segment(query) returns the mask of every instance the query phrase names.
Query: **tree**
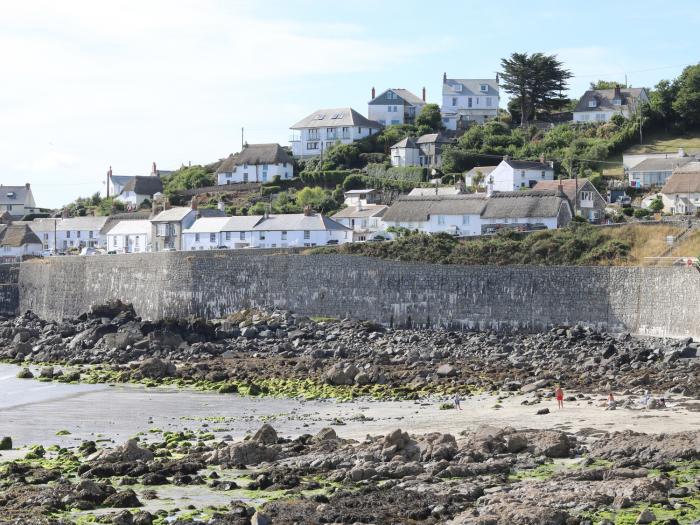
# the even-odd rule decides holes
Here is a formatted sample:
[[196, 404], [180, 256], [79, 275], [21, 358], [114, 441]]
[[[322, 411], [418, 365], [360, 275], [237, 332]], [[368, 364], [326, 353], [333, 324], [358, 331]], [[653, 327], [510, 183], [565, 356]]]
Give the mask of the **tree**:
[[356, 145], [337, 143], [327, 150], [324, 159], [326, 163], [331, 163], [332, 165], [329, 169], [348, 169], [357, 167], [359, 151]]
[[700, 64], [686, 67], [674, 83], [677, 89], [677, 94], [675, 99], [672, 104], [672, 108], [679, 116], [682, 120], [684, 125], [689, 128], [694, 128], [700, 126]]
[[428, 127], [435, 132], [445, 129], [442, 121], [442, 117], [439, 106], [436, 104], [426, 104], [422, 109], [416, 120], [416, 125], [419, 127], [424, 126]]
[[668, 131], [672, 122], [678, 118], [673, 108], [673, 103], [677, 95], [678, 88], [676, 84], [666, 80], [661, 80], [650, 94], [650, 107], [653, 120], [657, 123], [663, 126]]
[[664, 204], [662, 199], [658, 194], [651, 202], [649, 205], [649, 210], [650, 210], [654, 212], [659, 212], [663, 210], [664, 208]]
[[615, 81], [598, 80], [595, 82], [590, 82], [590, 90], [594, 90], [613, 89], [617, 87], [626, 88], [627, 86], [619, 83]]
[[343, 187], [346, 191], [358, 189], [363, 189], [366, 187], [366, 183], [361, 175], [348, 175], [343, 182]]
[[560, 94], [568, 87], [567, 80], [572, 76], [570, 71], [563, 68], [563, 64], [557, 60], [556, 55], [546, 55], [542, 53], [534, 53], [530, 55], [526, 53], [513, 53], [510, 57], [501, 60], [502, 71], [501, 76], [503, 89], [520, 101], [521, 125], [525, 124], [530, 117], [535, 117], [538, 111], [546, 112], [563, 107], [569, 100]]
[[196, 166], [183, 167], [176, 171], [171, 175], [164, 179], [164, 192], [169, 195], [177, 191], [208, 186], [212, 186], [215, 184], [214, 175], [203, 166], [195, 165]]

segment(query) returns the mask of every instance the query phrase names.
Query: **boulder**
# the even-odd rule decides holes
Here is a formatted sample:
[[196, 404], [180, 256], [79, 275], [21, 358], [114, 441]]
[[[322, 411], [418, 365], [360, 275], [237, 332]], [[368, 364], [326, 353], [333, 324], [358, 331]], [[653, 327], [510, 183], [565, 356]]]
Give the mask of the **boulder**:
[[11, 450], [13, 445], [11, 437], [7, 436], [6, 436], [1, 439], [0, 440], [0, 450]]
[[251, 518], [250, 525], [271, 525], [273, 520], [266, 515], [261, 513], [260, 511], [256, 511]]
[[436, 374], [441, 377], [453, 377], [457, 375], [457, 368], [452, 365], [448, 364], [444, 364], [437, 368]]
[[264, 424], [254, 435], [252, 439], [254, 441], [266, 445], [272, 445], [277, 443], [278, 439], [277, 433], [272, 426], [268, 424]]
[[359, 370], [354, 365], [344, 366], [339, 363], [337, 363], [327, 370], [325, 375], [327, 382], [333, 385], [353, 385], [355, 377], [359, 374]]
[[129, 314], [135, 316], [133, 305], [125, 303], [118, 299], [111, 301], [109, 301], [103, 304], [95, 304], [90, 307], [90, 313], [96, 317], [112, 319], [123, 313]]
[[23, 368], [23, 369], [19, 371], [16, 375], [17, 378], [24, 379], [30, 379], [34, 378], [34, 376], [32, 372], [27, 368]]
[[314, 438], [317, 441], [326, 441], [335, 440], [338, 438], [336, 433], [334, 429], [330, 427], [325, 427], [318, 432]]
[[649, 509], [645, 509], [640, 513], [635, 522], [637, 524], [650, 524], [656, 521], [656, 517], [654, 513]]
[[139, 447], [137, 440], [133, 439], [129, 439], [122, 445], [111, 451], [106, 450], [98, 452], [89, 459], [102, 460], [109, 462], [146, 461], [151, 461], [154, 457], [153, 452], [147, 449]]
[[124, 510], [112, 516], [110, 523], [113, 525], [134, 525], [133, 516], [128, 510]]
[[103, 505], [107, 507], [124, 508], [128, 508], [141, 507], [142, 505], [138, 499], [134, 491], [130, 489], [114, 493], [103, 501]]
[[175, 365], [171, 362], [162, 360], [158, 358], [150, 358], [141, 363], [138, 369], [141, 375], [141, 376], [154, 379], [160, 379], [173, 376], [176, 371]]
[[42, 378], [46, 378], [50, 379], [53, 378], [54, 374], [54, 370], [53, 366], [47, 366], [41, 368], [39, 377]]

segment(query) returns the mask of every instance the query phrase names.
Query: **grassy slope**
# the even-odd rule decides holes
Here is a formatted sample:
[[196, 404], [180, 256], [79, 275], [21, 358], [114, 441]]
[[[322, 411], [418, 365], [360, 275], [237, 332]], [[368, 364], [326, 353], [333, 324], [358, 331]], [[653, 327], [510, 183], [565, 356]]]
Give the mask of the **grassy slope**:
[[677, 152], [680, 147], [684, 148], [687, 153], [692, 153], [700, 151], [700, 135], [696, 132], [681, 136], [671, 136], [666, 133], [656, 133], [651, 135], [645, 140], [645, 144], [633, 146], [625, 152], [629, 154]]
[[610, 235], [614, 238], [628, 243], [631, 247], [629, 260], [619, 263], [626, 265], [647, 265], [651, 263], [646, 257], [657, 257], [662, 255], [668, 248], [666, 241], [666, 237], [670, 235], [677, 236], [685, 229], [674, 226], [666, 225], [640, 226], [642, 225], [629, 225], [618, 228], [610, 229]]

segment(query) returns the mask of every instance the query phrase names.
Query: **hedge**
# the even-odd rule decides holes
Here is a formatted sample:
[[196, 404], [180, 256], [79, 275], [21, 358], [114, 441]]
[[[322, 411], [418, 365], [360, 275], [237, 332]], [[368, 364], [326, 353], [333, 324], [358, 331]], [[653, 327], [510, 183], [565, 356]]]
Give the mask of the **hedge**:
[[305, 186], [320, 186], [329, 189], [333, 189], [338, 185], [342, 185], [346, 177], [354, 173], [352, 170], [335, 170], [331, 171], [302, 172], [299, 177]]
[[412, 182], [416, 183], [425, 181], [427, 177], [427, 169], [422, 167], [417, 167], [413, 166], [407, 167], [392, 167], [388, 168], [383, 164], [368, 164], [366, 169], [368, 176], [373, 177], [390, 179], [399, 181]]

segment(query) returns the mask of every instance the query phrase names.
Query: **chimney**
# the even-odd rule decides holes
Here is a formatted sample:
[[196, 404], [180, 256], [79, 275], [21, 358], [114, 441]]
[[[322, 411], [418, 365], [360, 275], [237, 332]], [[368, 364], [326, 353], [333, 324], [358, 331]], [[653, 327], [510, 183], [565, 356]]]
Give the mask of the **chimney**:
[[424, 103], [426, 100], [426, 90], [425, 85], [422, 89], [422, 99]]
[[493, 176], [489, 176], [489, 178], [486, 187], [486, 191], [487, 197], [489, 197], [493, 194], [494, 190]]
[[540, 154], [539, 158], [539, 162], [543, 164], [545, 163], [545, 156], [542, 152], [542, 154]]
[[191, 202], [191, 209], [196, 211], [198, 208], [198, 203], [196, 199], [196, 197], [192, 197]]
[[151, 175], [153, 176], [157, 175], [157, 169], [155, 160], [152, 164], [152, 170]]
[[28, 191], [30, 188], [30, 183], [25, 183], [25, 187]]
[[311, 207], [309, 205], [305, 205], [303, 211], [304, 216], [312, 216], [313, 214]]
[[64, 219], [70, 218], [69, 217], [69, 212], [67, 208], [63, 208], [61, 213], [61, 217]]
[[614, 97], [616, 98], [620, 98], [621, 95], [619, 83], [618, 85], [617, 83], [614, 89]]
[[508, 155], [504, 155], [503, 159], [505, 162], [509, 162], [510, 160], [510, 156]]
[[443, 75], [443, 83], [446, 83], [447, 79], [446, 72], [444, 72]]
[[217, 202], [217, 209], [221, 211], [225, 211], [225, 203], [221, 200]]
[[372, 101], [375, 97], [375, 87], [372, 87], [371, 92], [371, 99]]

